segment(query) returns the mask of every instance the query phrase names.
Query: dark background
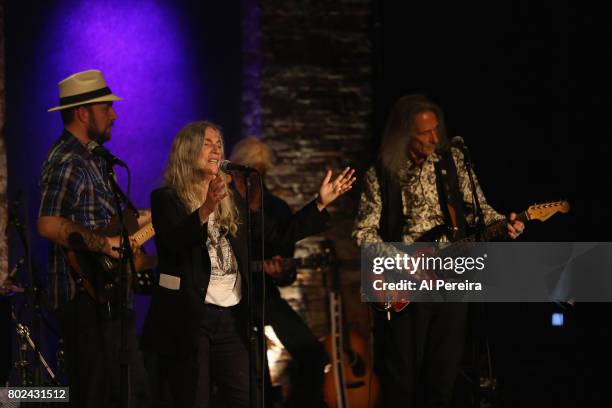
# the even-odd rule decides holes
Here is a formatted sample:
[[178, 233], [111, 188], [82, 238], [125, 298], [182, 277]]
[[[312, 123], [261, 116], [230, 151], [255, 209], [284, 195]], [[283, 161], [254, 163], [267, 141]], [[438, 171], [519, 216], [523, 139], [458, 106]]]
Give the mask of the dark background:
[[[541, 2], [523, 0], [496, 2], [418, 2], [374, 0], [372, 21], [374, 113], [372, 117], [372, 144], [378, 144], [388, 111], [398, 97], [408, 93], [424, 93], [445, 108], [449, 136], [462, 135], [471, 151], [479, 180], [490, 203], [501, 212], [519, 211], [536, 202], [568, 198], [572, 207], [570, 214], [556, 216], [544, 224], [531, 223], [521, 239], [525, 241], [607, 241], [612, 221], [604, 195], [611, 191], [609, 164], [608, 85], [609, 24], [594, 11], [588, 12], [567, 1]], [[600, 376], [598, 371], [609, 368], [610, 304], [579, 304], [571, 308], [564, 304], [492, 304], [474, 308], [475, 322], [469, 350], [485, 351], [484, 337], [491, 338], [493, 370], [499, 379], [500, 393], [507, 406], [589, 406], [588, 402], [602, 406], [610, 400], [606, 375]], [[37, 181], [41, 162], [61, 126], [59, 118], [42, 111], [55, 103], [55, 83], [64, 76], [49, 78], [47, 62], [38, 52], [44, 24], [50, 15], [58, 15], [57, 7], [72, 8], [76, 1], [45, 3], [5, 2], [7, 113], [8, 120], [5, 131], [8, 153], [9, 197], [14, 198], [18, 190], [26, 191], [28, 218], [35, 220], [38, 198]], [[184, 59], [193, 65], [191, 81], [195, 96], [186, 106], [162, 101], [161, 108], [169, 118], [194, 119], [203, 116], [223, 124], [231, 145], [238, 137], [240, 122], [240, 23], [239, 2], [170, 2], [186, 40]], [[147, 139], [170, 141], [177, 129], [161, 129], [151, 134], [139, 135], [131, 159], [147, 155]], [[459, 407], [472, 398], [468, 385], [478, 360], [467, 352], [464, 373], [459, 382]], [[45, 268], [46, 245], [32, 233], [37, 268]], [[143, 158], [142, 173], [136, 177], [156, 186], [159, 175], [144, 172], [150, 167]], [[551, 312], [564, 312], [565, 326], [551, 327]], [[164, 119], [153, 111], [143, 119], [164, 126]], [[140, 100], [137, 106], [145, 106], [156, 101]], [[53, 119], [55, 128], [44, 124]], [[41, 95], [40, 83], [47, 87]], [[154, 78], [161, 82], [172, 78]], [[159, 169], [165, 163], [154, 163]]]
[[[572, 207], [569, 214], [555, 216], [544, 224], [530, 223], [521, 239], [527, 241], [607, 241], [612, 219], [604, 195], [611, 191], [608, 118], [607, 67], [609, 23], [598, 21], [597, 11], [587, 11], [566, 1], [538, 2], [520, 0], [509, 2], [375, 2], [375, 39], [374, 122], [375, 135], [381, 134], [386, 116], [395, 100], [407, 93], [424, 93], [441, 105], [445, 111], [449, 136], [461, 135], [470, 149], [479, 179], [489, 202], [500, 212], [520, 211], [536, 202], [568, 198]], [[471, 305], [475, 321], [468, 351], [476, 347], [482, 357], [488, 336], [493, 351], [492, 368], [498, 377], [503, 406], [586, 406], [590, 403], [602, 406], [610, 402], [607, 380], [600, 373], [608, 371], [610, 358], [610, 305], [606, 303], [568, 304], [516, 304]], [[469, 373], [475, 367], [488, 367], [467, 352], [463, 377], [459, 380], [461, 407], [469, 402]], [[552, 312], [564, 313], [564, 327], [551, 327]]]

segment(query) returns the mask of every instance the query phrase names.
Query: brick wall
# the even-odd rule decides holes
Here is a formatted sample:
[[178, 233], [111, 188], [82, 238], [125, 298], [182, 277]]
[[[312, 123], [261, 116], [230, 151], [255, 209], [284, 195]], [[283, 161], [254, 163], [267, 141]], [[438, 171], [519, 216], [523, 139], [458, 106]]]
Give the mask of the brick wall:
[[[273, 147], [278, 159], [277, 167], [269, 174], [267, 182], [272, 191], [297, 209], [313, 197], [327, 168], [331, 168], [336, 173], [347, 164], [358, 167], [363, 166], [365, 156], [369, 158], [370, 122], [372, 114], [370, 16], [370, 4], [369, 0], [298, 1], [261, 0], [260, 24], [263, 57], [261, 64], [261, 119], [264, 139]], [[368, 333], [367, 308], [359, 300], [359, 252], [349, 237], [357, 198], [355, 192], [340, 199], [330, 210], [333, 217], [333, 228], [324, 236], [334, 241], [338, 256], [342, 262], [341, 277], [348, 320], [363, 334]], [[308, 323], [320, 334], [327, 312], [324, 308], [319, 312], [308, 306]]]

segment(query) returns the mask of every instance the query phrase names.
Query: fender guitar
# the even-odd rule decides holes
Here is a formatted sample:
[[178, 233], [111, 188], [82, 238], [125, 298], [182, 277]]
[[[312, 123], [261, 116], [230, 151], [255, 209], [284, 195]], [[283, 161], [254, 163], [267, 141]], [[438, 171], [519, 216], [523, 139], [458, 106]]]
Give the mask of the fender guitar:
[[[563, 213], [569, 212], [570, 208], [569, 202], [565, 201], [559, 201], [536, 204], [531, 206], [521, 213], [517, 215], [517, 219], [525, 223], [534, 220], [545, 221], [558, 212]], [[503, 219], [494, 222], [487, 226], [483, 234], [472, 234], [460, 240], [455, 241], [443, 250], [451, 252], [462, 244], [481, 241], [490, 241], [502, 238], [506, 236], [507, 228], [507, 220]], [[407, 298], [407, 294], [399, 291], [388, 291], [385, 296], [386, 302], [374, 302], [373, 307], [377, 310], [386, 312], [389, 319], [391, 312], [402, 312], [410, 302]], [[421, 236], [417, 241], [420, 242], [438, 242], [448, 233], [448, 229], [446, 225], [442, 225], [432, 229]]]
[[[119, 261], [104, 254], [84, 251], [77, 251], [70, 249], [64, 250], [73, 277], [79, 286], [93, 299], [106, 306], [106, 310], [110, 311], [116, 298], [119, 279]], [[135, 293], [150, 293], [153, 286], [153, 281], [150, 270], [155, 267], [157, 263], [156, 257], [147, 255], [142, 252], [134, 253], [134, 272], [129, 267], [128, 274], [128, 284]], [[136, 230], [130, 237], [139, 248], [156, 234], [151, 223], [137, 230], [137, 224], [135, 218], [129, 220], [126, 216], [126, 222], [129, 232]], [[118, 221], [114, 217], [107, 227], [95, 230], [97, 234], [107, 236], [115, 236], [119, 234]]]

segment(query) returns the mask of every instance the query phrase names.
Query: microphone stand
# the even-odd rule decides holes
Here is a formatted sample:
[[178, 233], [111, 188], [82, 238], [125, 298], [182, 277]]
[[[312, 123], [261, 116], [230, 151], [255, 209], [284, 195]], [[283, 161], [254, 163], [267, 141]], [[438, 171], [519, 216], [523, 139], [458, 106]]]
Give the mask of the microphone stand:
[[479, 198], [477, 192], [476, 186], [473, 175], [473, 170], [470, 152], [465, 144], [461, 144], [461, 149], [464, 155], [464, 162], [465, 168], [469, 178], [473, 201], [474, 201], [474, 206], [476, 230], [476, 235], [477, 239], [482, 239], [484, 236], [486, 228], [483, 211], [480, 205]]
[[34, 274], [29, 240], [26, 233], [27, 220], [22, 224], [17, 213], [16, 208], [20, 207], [23, 203], [21, 201], [21, 193], [18, 193], [18, 198], [9, 206], [9, 225], [13, 225], [21, 242], [24, 253], [24, 257], [26, 264], [26, 269], [28, 278], [30, 285], [25, 286], [26, 296], [26, 304], [33, 307], [34, 311], [39, 311], [40, 307], [39, 300], [40, 288], [38, 276]]
[[[258, 387], [257, 376], [257, 368], [259, 363], [263, 366], [265, 360], [265, 356], [258, 356], [257, 350], [260, 340], [264, 351], [264, 318], [265, 296], [265, 288], [262, 293], [261, 306], [262, 311], [261, 316], [261, 323], [259, 326], [255, 320], [255, 311], [254, 282], [252, 275], [252, 240], [253, 238], [252, 231], [250, 201], [250, 196], [251, 184], [250, 173], [246, 172], [245, 177], [246, 222], [247, 228], [247, 282], [248, 328], [249, 350], [249, 386], [250, 404], [251, 408], [265, 408], [264, 376], [262, 367], [261, 387]], [[265, 274], [262, 267], [262, 287], [265, 287]], [[260, 188], [263, 202], [263, 190], [261, 185]], [[260, 209], [263, 218], [263, 205]], [[263, 235], [263, 221], [261, 227]], [[260, 183], [262, 183], [261, 176], [260, 177]]]
[[[129, 393], [129, 364], [127, 327], [128, 301], [128, 265], [134, 272], [133, 253], [130, 244], [128, 231], [124, 221], [124, 216], [121, 203], [123, 203], [132, 210], [133, 206], [118, 184], [115, 178], [115, 173], [111, 162], [108, 162], [107, 173], [109, 183], [114, 196], [116, 210], [120, 228], [120, 267], [119, 272], [120, 276], [119, 291], [120, 325], [120, 348], [119, 352], [120, 370], [120, 406], [125, 408], [129, 407], [130, 396]], [[129, 173], [129, 168], [125, 168]]]
[[[8, 213], [9, 217], [6, 234], [8, 235], [8, 227], [12, 224], [18, 235], [23, 248], [26, 267], [26, 271], [29, 285], [24, 285], [25, 295], [25, 304], [33, 310], [32, 333], [35, 338], [40, 336], [41, 303], [40, 294], [40, 289], [41, 285], [38, 273], [35, 273], [32, 258], [30, 242], [26, 231], [28, 223], [26, 215], [24, 223], [21, 222], [18, 215], [17, 209], [23, 205], [21, 198], [22, 194], [20, 190], [15, 201], [9, 205]], [[18, 333], [21, 339], [24, 338], [22, 334], [27, 332], [27, 336], [30, 342], [32, 342], [29, 329], [15, 320], [18, 329]], [[37, 385], [41, 384], [41, 379], [40, 366], [38, 366], [34, 374], [33, 383]], [[23, 349], [24, 342], [20, 348], [20, 355], [23, 357]], [[46, 326], [50, 327], [49, 323], [43, 318]], [[25, 332], [18, 326], [25, 327]], [[22, 357], [20, 364], [25, 363]], [[36, 348], [32, 348], [37, 352]]]
[[[464, 143], [461, 143], [460, 147], [464, 155], [464, 165], [469, 178], [470, 186], [474, 203], [475, 220], [476, 228], [476, 238], [479, 242], [484, 239], [486, 230], [484, 215], [479, 200], [473, 174], [473, 168], [470, 151]], [[472, 351], [474, 355], [475, 362], [473, 362], [476, 373], [477, 380], [474, 381], [477, 396], [474, 401], [474, 406], [480, 403], [480, 399], [481, 391], [479, 382], [480, 376], [480, 368], [478, 364], [480, 356], [480, 341], [483, 336], [486, 344], [487, 353], [487, 357], [489, 376], [492, 371], [489, 350], [489, 342], [486, 330], [482, 325], [475, 325], [472, 329], [474, 346]], [[486, 316], [485, 309], [485, 303], [480, 303], [473, 310], [476, 317], [471, 318], [480, 321], [482, 316]]]
[[28, 347], [36, 354], [39, 361], [44, 367], [51, 381], [51, 384], [59, 387], [60, 383], [58, 376], [53, 371], [42, 354], [34, 341], [30, 335], [30, 331], [27, 325], [21, 323], [16, 316], [13, 305], [11, 312], [11, 317], [14, 323], [20, 340], [19, 355], [20, 360], [15, 363], [15, 367], [20, 371], [20, 376], [21, 386], [26, 387], [43, 385], [40, 383], [32, 382], [27, 372], [27, 368], [30, 364], [26, 359], [26, 355]]
[[[36, 354], [37, 360], [44, 368], [53, 386], [61, 386], [60, 375], [55, 373], [50, 366], [40, 350], [37, 346], [35, 340], [32, 338], [30, 329], [26, 324], [21, 322], [17, 316], [14, 301], [11, 304], [11, 318], [15, 326], [16, 333], [19, 339], [19, 359], [14, 363], [14, 367], [18, 370], [20, 385], [24, 387], [39, 386], [46, 385], [37, 379], [41, 368], [39, 365], [33, 377], [27, 368], [31, 365], [27, 358], [28, 349]], [[10, 281], [12, 285], [18, 285], [15, 287], [28, 288], [21, 283], [17, 273], [24, 258], [22, 258], [14, 267], [7, 277]], [[34, 318], [41, 318], [47, 328], [57, 336], [59, 335], [51, 326], [42, 313], [38, 314]], [[20, 292], [15, 289], [14, 295]], [[27, 288], [23, 291], [27, 295]], [[60, 368], [57, 373], [62, 373]], [[28, 300], [26, 296], [26, 305]], [[34, 323], [37, 324], [37, 319]]]

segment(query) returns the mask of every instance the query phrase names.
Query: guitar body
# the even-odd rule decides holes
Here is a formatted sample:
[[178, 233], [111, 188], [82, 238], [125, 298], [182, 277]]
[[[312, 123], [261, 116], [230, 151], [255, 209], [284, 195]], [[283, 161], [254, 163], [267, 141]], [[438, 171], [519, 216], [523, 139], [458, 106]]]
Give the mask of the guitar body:
[[[157, 265], [157, 257], [147, 255], [143, 252], [133, 253], [133, 258], [135, 274], [128, 265], [130, 278], [129, 280], [130, 288], [134, 293], [151, 295], [153, 286], [152, 269]], [[120, 266], [119, 260], [110, 257], [103, 254], [87, 254], [79, 253], [81, 262], [87, 262], [87, 259], [93, 259], [94, 263], [94, 268], [101, 270], [107, 279], [112, 279], [117, 276]]]
[[324, 346], [331, 360], [331, 369], [326, 371], [324, 375], [323, 393], [325, 405], [329, 408], [367, 408], [374, 407], [377, 401], [379, 385], [378, 380], [365, 357], [368, 347], [367, 342], [353, 330], [347, 330], [344, 324], [339, 279], [337, 270], [335, 270], [334, 278], [336, 290], [329, 292], [329, 303], [331, 327], [331, 334], [324, 339]]
[[[120, 265], [119, 261], [100, 253], [67, 249], [65, 254], [77, 285], [83, 288], [90, 297], [103, 305], [105, 314], [111, 317], [115, 314], [114, 307], [119, 298], [119, 271]], [[156, 257], [148, 256], [142, 252], [133, 254], [134, 270], [128, 265], [128, 288], [136, 293], [150, 293], [153, 285], [151, 269], [156, 266]], [[154, 234], [151, 224], [138, 231], [138, 224], [136, 218], [130, 211], [125, 211], [125, 222], [128, 233], [133, 234], [132, 237], [140, 237], [143, 242]], [[114, 216], [110, 223], [102, 228], [93, 231], [104, 236], [114, 236], [119, 235], [120, 231], [118, 219]]]
[[[134, 267], [136, 274], [134, 275], [130, 269], [129, 273], [135, 278], [130, 280], [130, 285], [133, 285], [134, 293], [139, 293], [150, 294], [152, 288], [151, 269], [155, 267], [157, 263], [156, 257], [147, 255], [141, 251], [133, 254]], [[94, 259], [97, 267], [106, 272], [106, 274], [111, 273], [117, 274], [120, 268], [120, 264], [119, 260], [100, 253], [84, 253]], [[106, 227], [94, 231], [102, 236], [118, 236], [121, 231], [117, 217], [113, 217], [111, 221]], [[127, 230], [130, 235], [136, 234], [139, 230], [138, 223], [136, 218], [131, 211], [124, 211], [124, 218]]]
[[[570, 204], [566, 201], [560, 201], [532, 205], [525, 211], [517, 215], [517, 219], [525, 223], [532, 220], [545, 221], [557, 212], [566, 213], [570, 211]], [[468, 236], [451, 244], [455, 246], [470, 242], [489, 241], [505, 238], [507, 231], [507, 220], [498, 220], [487, 226], [485, 231], [481, 234], [477, 234], [472, 231], [468, 232]], [[372, 302], [372, 306], [375, 310], [387, 313], [387, 318], [391, 319], [391, 312], [401, 312], [410, 304], [408, 291], [388, 291], [385, 295], [387, 301], [383, 302]], [[441, 225], [433, 228], [419, 237], [415, 242], [430, 242], [434, 243], [443, 241], [445, 237], [448, 237], [449, 229], [446, 225]], [[416, 251], [412, 256], [416, 256], [421, 251]], [[367, 275], [372, 278], [372, 273]], [[425, 271], [424, 276], [429, 272]]]
[[[367, 341], [352, 329], [347, 333], [350, 351], [344, 351], [342, 357], [342, 369], [344, 373], [344, 377], [346, 401], [345, 407], [358, 408], [369, 408], [375, 406], [378, 397], [379, 387], [379, 382], [365, 358], [368, 347]], [[344, 408], [339, 405], [338, 398], [338, 385], [333, 370], [330, 370], [324, 374], [324, 383], [323, 387], [324, 395], [324, 400], [328, 408]], [[324, 339], [324, 346], [329, 355], [333, 357], [333, 338], [330, 336]]]
[[376, 310], [382, 312], [393, 312], [398, 313], [402, 311], [410, 304], [410, 300], [395, 300], [397, 301], [381, 302], [373, 302], [372, 307]]

